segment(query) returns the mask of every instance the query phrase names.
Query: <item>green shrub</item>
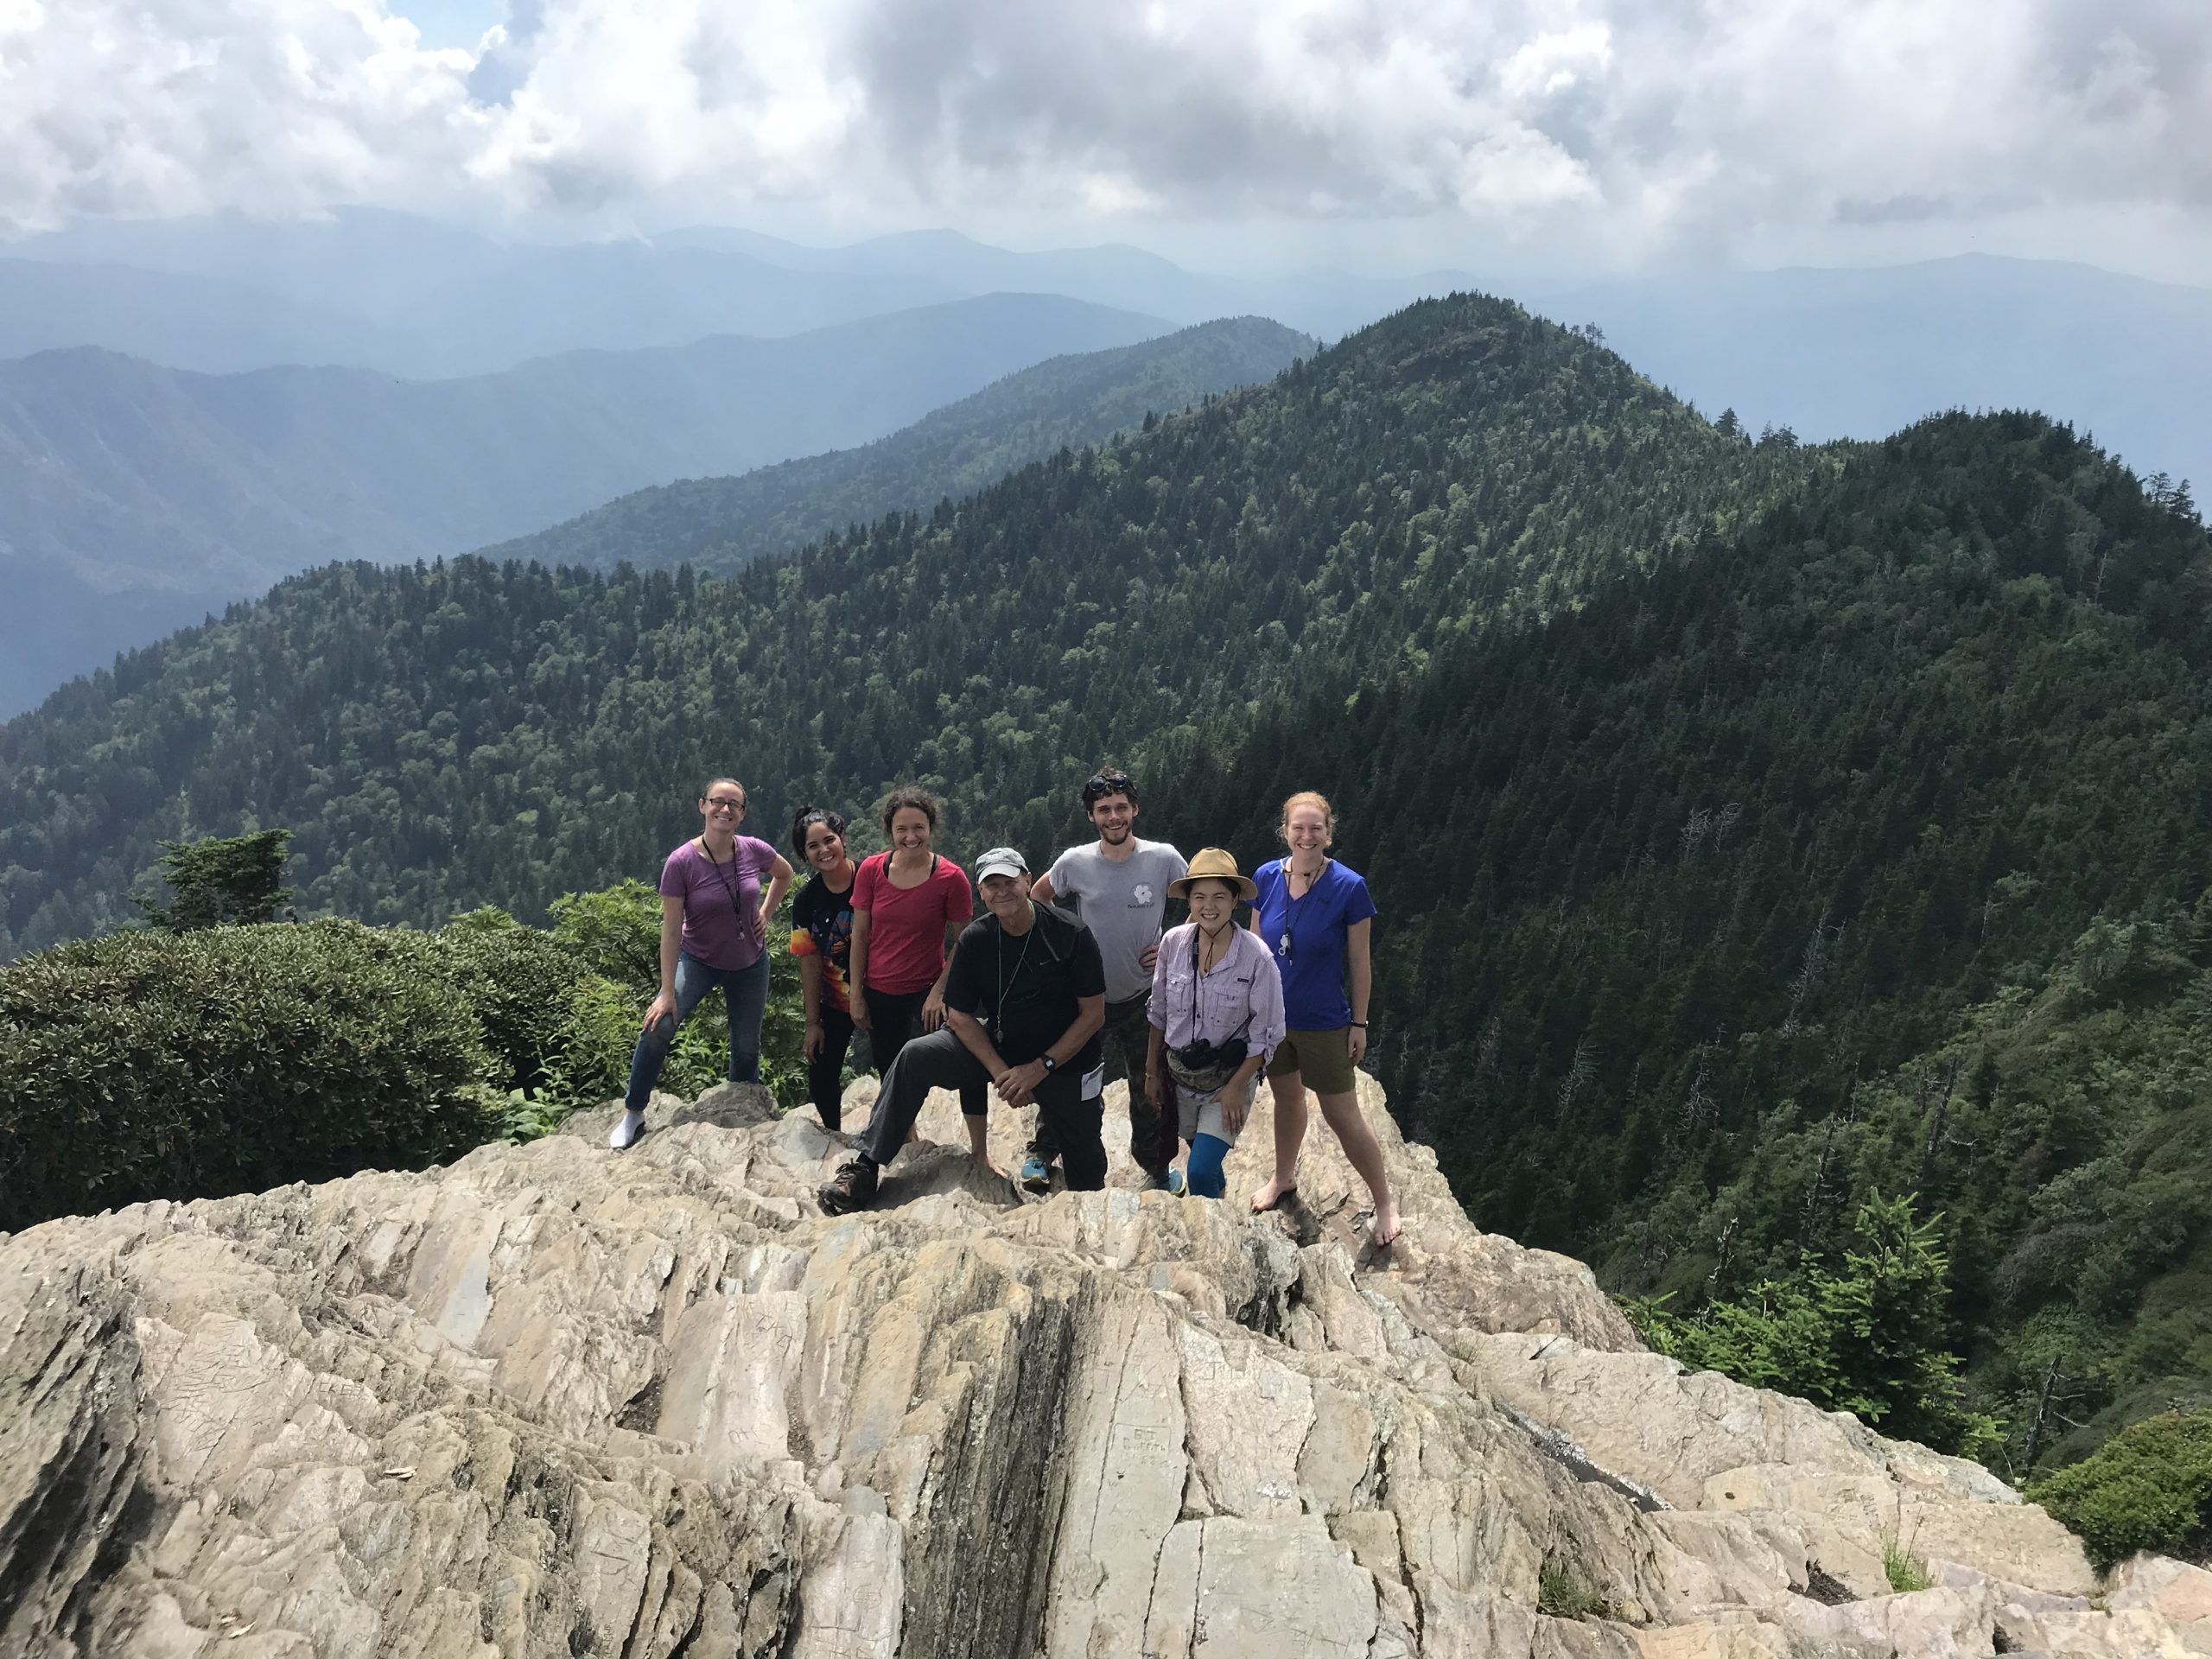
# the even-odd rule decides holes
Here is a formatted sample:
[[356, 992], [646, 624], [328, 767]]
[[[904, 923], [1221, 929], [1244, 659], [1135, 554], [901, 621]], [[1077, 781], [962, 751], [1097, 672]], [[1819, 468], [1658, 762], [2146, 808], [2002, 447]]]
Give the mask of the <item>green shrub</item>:
[[589, 975], [586, 965], [551, 934], [519, 925], [500, 910], [487, 908], [461, 916], [435, 936], [456, 982], [471, 1000], [486, 1047], [499, 1065], [498, 1088], [535, 1094], [545, 1086], [549, 1070], [572, 1018], [572, 1006], [579, 983]]
[[[561, 1110], [594, 1107], [623, 1095], [648, 995], [594, 974], [578, 982], [547, 1069], [546, 1096]], [[728, 1058], [727, 1017], [718, 997], [709, 997], [679, 1030], [672, 1044], [658, 1088], [689, 1099], [722, 1081], [727, 1075]]]
[[[626, 1035], [621, 1039], [619, 1065], [613, 1056], [618, 1018], [605, 992], [594, 993], [577, 1012], [578, 1028], [562, 1042], [579, 1046], [553, 1070], [559, 1078], [548, 1085], [569, 1107], [596, 1105], [622, 1092], [642, 1014], [658, 986], [661, 899], [653, 888], [632, 879], [594, 892], [566, 894], [552, 903], [553, 938], [586, 968], [629, 994]], [[804, 1098], [804, 1019], [797, 962], [782, 948], [785, 934], [772, 921], [767, 941], [771, 979], [761, 1035], [760, 1078], [786, 1109]], [[727, 1017], [719, 995], [709, 995], [679, 1034], [659, 1086], [671, 1093], [690, 1096], [723, 1079], [728, 1069]]]
[[2194, 1549], [2208, 1529], [2208, 1504], [2212, 1504], [2212, 1408], [2152, 1416], [2123, 1430], [2094, 1454], [2034, 1484], [2028, 1494], [2081, 1537], [2089, 1557], [2101, 1569], [2142, 1549], [2176, 1553]]
[[1894, 1535], [1885, 1535], [1883, 1554], [1885, 1577], [1894, 1593], [1913, 1593], [1934, 1587], [1936, 1581], [1925, 1561], [1912, 1554], [1903, 1541]]
[[1614, 1612], [1608, 1599], [1587, 1585], [1571, 1568], [1548, 1560], [1540, 1566], [1537, 1610], [1548, 1618], [1580, 1620], [1612, 1618]]
[[627, 880], [600, 891], [566, 893], [551, 903], [554, 938], [588, 970], [650, 996], [658, 985], [662, 905], [657, 891], [641, 881]]
[[1960, 1361], [1948, 1348], [1948, 1262], [1937, 1240], [1936, 1223], [1915, 1219], [1913, 1198], [1888, 1198], [1876, 1192], [1857, 1211], [1853, 1243], [1838, 1271], [1815, 1262], [1789, 1278], [1756, 1283], [1740, 1298], [1713, 1302], [1694, 1316], [1675, 1313], [1664, 1297], [1627, 1300], [1624, 1309], [1651, 1347], [1694, 1368], [1716, 1370], [1748, 1384], [1796, 1395], [1827, 1408], [1851, 1411], [1884, 1433], [1969, 1456], [1978, 1455], [1999, 1436], [1994, 1420], [1966, 1408], [1955, 1378]]
[[469, 998], [457, 993], [449, 952], [429, 934], [326, 921], [119, 934], [57, 948], [0, 969], [0, 1230], [151, 1198], [220, 1195], [380, 1166], [414, 1167], [451, 1157], [499, 1133], [498, 1111], [487, 1084], [494, 1073]]
[[770, 948], [771, 982], [761, 1034], [760, 1074], [762, 1084], [771, 1090], [783, 1109], [789, 1109], [804, 1103], [806, 1098], [804, 1004], [798, 961], [781, 948], [784, 936], [772, 930]]

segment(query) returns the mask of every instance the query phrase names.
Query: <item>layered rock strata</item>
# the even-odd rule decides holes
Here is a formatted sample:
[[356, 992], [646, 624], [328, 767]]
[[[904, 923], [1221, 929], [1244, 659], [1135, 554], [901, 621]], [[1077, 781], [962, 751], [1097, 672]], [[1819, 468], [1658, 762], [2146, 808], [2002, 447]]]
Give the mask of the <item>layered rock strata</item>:
[[[2071, 1536], [1982, 1470], [1647, 1353], [1580, 1265], [1478, 1231], [1369, 1090], [1408, 1221], [1387, 1256], [1363, 1248], [1358, 1186], [1317, 1119], [1298, 1212], [1251, 1219], [1236, 1197], [1260, 1180], [1271, 1135], [1264, 1103], [1231, 1163], [1231, 1203], [1140, 1193], [1120, 1148], [1109, 1190], [1023, 1205], [948, 1144], [910, 1147], [869, 1215], [826, 1220], [810, 1196], [845, 1152], [804, 1113], [777, 1120], [760, 1091], [727, 1087], [690, 1106], [659, 1099], [635, 1149], [609, 1154], [602, 1115], [532, 1146], [484, 1147], [449, 1167], [53, 1223], [0, 1242], [0, 1654], [230, 1659], [327, 1656], [1091, 1656], [1362, 1659], [1797, 1659], [1797, 1656], [2212, 1654], [2212, 1578], [2175, 1562], [2142, 1562], [2102, 1595]], [[1891, 1593], [1885, 1547], [1924, 1563], [1935, 1587]], [[931, 1141], [962, 1139], [946, 1096], [923, 1121]], [[995, 1119], [995, 1149], [1009, 1166], [1026, 1125]]]

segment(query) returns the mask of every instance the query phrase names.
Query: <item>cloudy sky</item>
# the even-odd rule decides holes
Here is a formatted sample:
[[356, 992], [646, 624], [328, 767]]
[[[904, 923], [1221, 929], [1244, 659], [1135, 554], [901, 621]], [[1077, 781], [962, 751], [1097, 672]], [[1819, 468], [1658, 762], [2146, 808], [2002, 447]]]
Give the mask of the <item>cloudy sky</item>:
[[1357, 267], [1581, 270], [1859, 262], [1979, 250], [2069, 257], [2175, 280], [2212, 283], [2212, 4], [2183, 0], [0, 0], [0, 225], [45, 228], [89, 217], [235, 210], [281, 216], [358, 201], [592, 235], [710, 219], [823, 239], [948, 223], [1014, 245], [1129, 239], [1215, 269], [1323, 261]]

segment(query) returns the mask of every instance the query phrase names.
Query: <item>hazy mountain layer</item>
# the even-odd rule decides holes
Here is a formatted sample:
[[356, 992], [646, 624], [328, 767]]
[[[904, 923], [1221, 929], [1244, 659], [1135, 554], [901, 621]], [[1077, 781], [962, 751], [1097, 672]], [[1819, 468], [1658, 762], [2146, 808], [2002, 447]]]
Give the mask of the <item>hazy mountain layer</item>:
[[0, 630], [0, 710], [25, 707], [67, 677], [304, 567], [341, 556], [403, 560], [452, 553], [543, 526], [639, 486], [691, 475], [718, 474], [873, 439], [1039, 359], [1123, 345], [1161, 332], [1155, 320], [1050, 296], [999, 296], [881, 317], [781, 340], [714, 338], [677, 350], [570, 353], [480, 378], [410, 383], [353, 369], [283, 369], [221, 377], [186, 374], [110, 353], [77, 350], [0, 364], [0, 575], [17, 598]]
[[226, 218], [149, 222], [88, 222], [1, 246], [0, 357], [89, 344], [143, 357], [167, 366], [222, 372], [296, 363], [368, 367], [410, 377], [480, 374], [505, 370], [531, 358], [580, 349], [621, 350], [681, 346], [714, 334], [780, 336], [990, 291], [893, 270], [802, 271], [737, 252], [628, 242], [556, 245], [504, 244], [454, 226], [402, 214], [354, 208], [319, 221], [272, 222]]
[[1601, 324], [1609, 342], [1651, 375], [1714, 413], [1732, 405], [1753, 429], [1789, 424], [1805, 440], [1876, 436], [1940, 410], [2035, 407], [2058, 410], [2145, 474], [2162, 471], [2204, 484], [2212, 474], [2212, 289], [2152, 283], [2082, 265], [1975, 257], [1859, 270], [1790, 270], [1682, 279], [1634, 279], [1573, 289], [1543, 287], [1519, 296], [1548, 315]]
[[1320, 269], [1248, 280], [1195, 272], [1127, 245], [1015, 252], [946, 231], [916, 232], [822, 249], [734, 227], [693, 227], [620, 245], [505, 245], [466, 230], [402, 214], [353, 209], [317, 222], [270, 223], [230, 219], [90, 224], [0, 245], [0, 354], [93, 344], [176, 366], [224, 370], [295, 362], [335, 362], [432, 375], [492, 370], [562, 349], [681, 344], [714, 332], [779, 334], [968, 294], [1047, 291], [1185, 323], [1252, 314], [1333, 340], [1420, 297], [1478, 287], [1509, 293], [1538, 313], [1572, 325], [1593, 321], [1646, 372], [1713, 414], [1732, 405], [1751, 427], [1790, 425], [1805, 439], [1872, 438], [1945, 409], [2056, 409], [2144, 473], [2212, 480], [2212, 289], [2162, 284], [2073, 264], [1976, 257], [1872, 269], [1654, 273], [1603, 281], [1440, 270], [1379, 277]]
[[1244, 318], [1204, 324], [1133, 346], [1057, 358], [1016, 373], [875, 443], [766, 467], [740, 477], [690, 480], [626, 496], [568, 523], [486, 550], [485, 556], [611, 567], [625, 559], [642, 569], [691, 563], [703, 574], [726, 575], [752, 560], [899, 509], [928, 509], [942, 499], [963, 498], [1017, 467], [1068, 447], [1094, 443], [1155, 415], [1174, 412], [1210, 396], [1268, 378], [1317, 348], [1314, 340], [1263, 319]]

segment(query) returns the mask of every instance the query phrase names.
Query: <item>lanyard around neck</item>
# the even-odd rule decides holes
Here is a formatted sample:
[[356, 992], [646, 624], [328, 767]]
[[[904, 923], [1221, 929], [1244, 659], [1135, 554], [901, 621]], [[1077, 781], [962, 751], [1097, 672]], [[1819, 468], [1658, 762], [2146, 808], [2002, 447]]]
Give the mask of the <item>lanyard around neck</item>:
[[1282, 862], [1286, 914], [1277, 946], [1277, 954], [1287, 961], [1292, 959], [1294, 950], [1293, 931], [1300, 908], [1311, 899], [1321, 880], [1325, 874], [1332, 861], [1325, 857], [1320, 868], [1314, 873], [1305, 894], [1296, 897], [1292, 896], [1290, 882], [1294, 872], [1291, 860], [1286, 856]]
[[[715, 857], [702, 834], [697, 843], [725, 893], [734, 914], [743, 922], [745, 914], [737, 888]], [[733, 872], [738, 869], [737, 859], [738, 849], [734, 839], [730, 868]]]
[[[1203, 982], [1206, 976], [1201, 963], [1201, 947], [1205, 931], [1194, 920], [1192, 944], [1192, 973], [1191, 1013], [1192, 1040], [1199, 1040], [1202, 1030], [1199, 1009]], [[1216, 971], [1230, 959], [1236, 949], [1235, 925], [1232, 921], [1224, 930], [1230, 937], [1228, 947], [1215, 964]], [[1248, 1031], [1257, 1011], [1250, 1007], [1249, 997], [1247, 1016], [1236, 1035], [1240, 1039]]]
[[[1002, 1033], [1008, 982], [1003, 958], [1004, 928], [1002, 923], [996, 942], [995, 960], [998, 976], [997, 999], [994, 1013], [994, 1023]], [[1024, 944], [1014, 966], [1013, 982], [1017, 985], [1031, 945], [1034, 940], [1039, 927], [1033, 906], [1031, 926], [1024, 937]]]

